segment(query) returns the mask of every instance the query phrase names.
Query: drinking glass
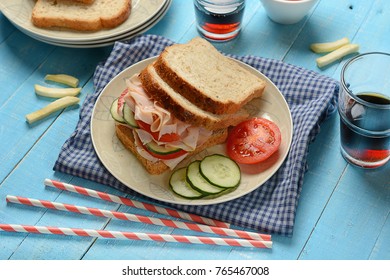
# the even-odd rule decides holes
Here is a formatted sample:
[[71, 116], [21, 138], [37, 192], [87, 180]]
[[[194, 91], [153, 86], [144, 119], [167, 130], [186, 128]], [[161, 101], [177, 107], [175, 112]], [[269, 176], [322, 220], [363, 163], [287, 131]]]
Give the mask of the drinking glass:
[[340, 116], [341, 152], [345, 159], [350, 163], [365, 168], [374, 168], [382, 166], [389, 161], [390, 157], [390, 54], [379, 52], [372, 52], [359, 55], [349, 60], [343, 67], [341, 73], [341, 86], [339, 96], [338, 109]]
[[245, 0], [194, 0], [194, 4], [197, 28], [200, 34], [207, 39], [214, 41], [227, 41], [237, 37], [241, 29], [241, 25], [245, 7]]

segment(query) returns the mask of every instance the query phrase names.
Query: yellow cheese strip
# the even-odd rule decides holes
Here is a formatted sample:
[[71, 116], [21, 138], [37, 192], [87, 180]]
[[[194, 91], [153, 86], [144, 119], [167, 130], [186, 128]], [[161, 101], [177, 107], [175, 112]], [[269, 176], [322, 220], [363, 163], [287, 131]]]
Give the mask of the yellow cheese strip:
[[36, 111], [28, 114], [26, 115], [26, 119], [29, 124], [31, 124], [48, 116], [53, 113], [57, 111], [65, 108], [72, 105], [78, 104], [80, 100], [79, 98], [70, 96], [66, 96], [66, 97], [61, 98]]
[[47, 87], [36, 84], [34, 87], [36, 94], [41, 96], [55, 98], [59, 98], [67, 96], [75, 96], [79, 94], [81, 90], [81, 88], [55, 88]]
[[322, 67], [326, 66], [343, 57], [349, 54], [360, 51], [359, 50], [359, 45], [357, 44], [347, 44], [330, 53], [327, 54], [317, 59], [316, 60], [317, 66], [321, 68]]
[[350, 43], [349, 39], [345, 37], [343, 38], [332, 42], [318, 43], [314, 43], [310, 45], [310, 49], [314, 52], [317, 53], [321, 53], [330, 52], [335, 50], [341, 47]]
[[48, 74], [45, 76], [45, 80], [59, 83], [70, 86], [71, 87], [77, 87], [79, 83], [79, 80], [76, 78], [72, 76], [65, 74]]

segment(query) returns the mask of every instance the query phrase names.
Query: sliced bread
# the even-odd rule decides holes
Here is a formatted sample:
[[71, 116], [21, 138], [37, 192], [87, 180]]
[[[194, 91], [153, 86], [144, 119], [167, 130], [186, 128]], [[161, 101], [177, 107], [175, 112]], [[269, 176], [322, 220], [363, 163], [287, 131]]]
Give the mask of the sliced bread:
[[89, 4], [73, 1], [75, 0], [37, 0], [32, 12], [32, 22], [35, 26], [43, 28], [49, 28], [56, 27], [67, 28], [80, 31], [97, 31], [97, 30], [113, 28], [124, 22], [129, 16], [131, 12], [131, 0], [96, 0]]
[[161, 78], [154, 67], [154, 64], [150, 64], [140, 73], [140, 77], [143, 87], [152, 98], [162, 104], [164, 108], [171, 112], [177, 119], [195, 126], [201, 126], [211, 130], [215, 130], [228, 127], [229, 126], [236, 125], [246, 119], [250, 115], [243, 109], [241, 109], [237, 112], [233, 114], [227, 114], [217, 115], [204, 110], [198, 107], [177, 92]]
[[158, 59], [155, 66], [158, 73], [171, 87], [193, 103], [204, 110], [217, 114], [227, 114], [237, 112], [241, 107], [254, 98], [262, 96], [265, 86], [265, 82], [257, 76], [245, 69], [233, 60], [221, 54], [214, 46], [204, 39], [198, 37], [185, 44], [176, 44], [166, 48], [161, 54]]
[[[169, 170], [168, 166], [164, 164], [164, 162], [160, 160], [156, 162], [149, 161], [140, 155], [137, 150], [133, 134], [132, 129], [126, 126], [116, 123], [115, 127], [116, 129], [116, 134], [118, 138], [122, 143], [125, 147], [128, 150], [136, 156], [136, 157], [150, 174], [157, 175]], [[207, 141], [202, 145], [196, 148], [196, 150], [190, 153], [189, 156], [196, 154], [208, 148], [221, 143], [225, 142], [228, 134], [228, 129], [221, 129], [214, 132], [208, 141]]]
[[96, 0], [68, 0], [70, 1], [82, 3], [86, 4], [90, 4], [94, 2]]

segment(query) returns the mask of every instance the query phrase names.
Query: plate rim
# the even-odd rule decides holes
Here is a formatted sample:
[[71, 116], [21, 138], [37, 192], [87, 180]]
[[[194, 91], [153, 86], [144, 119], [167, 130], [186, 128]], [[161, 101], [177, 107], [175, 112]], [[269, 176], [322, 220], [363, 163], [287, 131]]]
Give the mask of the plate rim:
[[[285, 98], [281, 92], [271, 80], [257, 69], [237, 59], [229, 57], [231, 59], [251, 69], [260, 76], [279, 93], [282, 101], [287, 109], [289, 122], [287, 126], [289, 130], [285, 153], [279, 158], [277, 165], [273, 167], [274, 171], [267, 175], [263, 181], [263, 182], [243, 193], [233, 191], [237, 195], [229, 196], [222, 196], [212, 199], [202, 199], [192, 200], [176, 197], [174, 198], [180, 199], [180, 201], [165, 199], [160, 197], [152, 196], [137, 188], [128, 183], [130, 182], [125, 182], [119, 178], [105, 162], [99, 152], [93, 135], [95, 123], [94, 120], [95, 111], [101, 98], [106, 90], [111, 84], [116, 82], [116, 78], [127, 72], [131, 72], [131, 70], [140, 65], [153, 62], [158, 56], [153, 56], [137, 62], [126, 68], [120, 72], [106, 84], [100, 93], [93, 107], [90, 124], [91, 128], [91, 138], [94, 150], [95, 150], [96, 154], [101, 162], [111, 175], [128, 188], [146, 197], [162, 202], [180, 205], [190, 205], [195, 206], [214, 205], [230, 201], [239, 198], [252, 192], [260, 187], [270, 179], [280, 168], [285, 161], [290, 151], [293, 138], [293, 123], [291, 111]], [[130, 151], [125, 150], [125, 153], [129, 153], [133, 156]], [[152, 183], [149, 179], [149, 184]], [[137, 164], [142, 164], [138, 162]]]
[[[102, 40], [87, 42], [81, 42], [63, 43], [55, 41], [48, 40], [41, 38], [39, 38], [32, 34], [27, 34], [28, 36], [41, 42], [53, 45], [62, 47], [77, 48], [93, 48], [104, 47], [112, 45], [118, 41], [123, 41], [131, 39], [139, 35], [140, 34], [144, 33], [155, 26], [167, 13], [172, 2], [172, 0], [166, 0], [166, 6], [164, 6], [162, 10], [161, 9], [154, 19], [153, 17], [152, 22], [148, 22], [148, 24], [140, 27], [136, 29], [120, 35], [116, 37], [108, 38]], [[24, 29], [19, 31], [25, 33]], [[16, 26], [18, 29], [20, 27]]]
[[[168, 0], [161, 0], [160, 5], [152, 12], [146, 17], [142, 20], [134, 25], [126, 28], [120, 28], [123, 27], [123, 23], [117, 27], [107, 30], [100, 30], [106, 33], [98, 35], [99, 31], [89, 33], [77, 32], [72, 33], [72, 30], [67, 30], [71, 35], [64, 37], [64, 33], [60, 31], [47, 29], [43, 29], [33, 26], [29, 26], [25, 24], [21, 24], [14, 20], [15, 15], [9, 13], [8, 5], [4, 3], [0, 3], [0, 7], [3, 14], [11, 23], [18, 27], [18, 29], [25, 31], [24, 33], [28, 34], [33, 34], [36, 38], [40, 38], [59, 43], [64, 43], [83, 42], [96, 41], [102, 39], [108, 38], [112, 36], [118, 36], [129, 32], [136, 28], [137, 28], [146, 24], [158, 14], [165, 5]], [[146, 1], [138, 0], [139, 6]], [[30, 3], [26, 4], [18, 3], [24, 6], [30, 5]], [[131, 19], [129, 17], [127, 20]], [[133, 3], [132, 6], [133, 9]]]

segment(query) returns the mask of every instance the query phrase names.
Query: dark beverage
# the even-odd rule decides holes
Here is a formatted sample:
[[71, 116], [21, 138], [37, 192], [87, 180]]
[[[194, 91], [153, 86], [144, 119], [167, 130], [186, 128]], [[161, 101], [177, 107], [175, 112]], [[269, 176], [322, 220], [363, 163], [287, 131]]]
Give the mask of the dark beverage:
[[357, 97], [367, 102], [379, 105], [390, 105], [390, 99], [387, 98], [387, 97], [377, 93], [361, 93], [363, 94], [358, 94]]
[[[371, 119], [366, 112], [370, 109], [365, 108], [358, 102], [351, 99], [347, 107], [346, 114], [340, 114], [341, 142], [343, 155], [350, 161], [360, 166], [368, 168], [373, 168], [380, 166], [390, 158], [390, 132], [388, 128], [390, 120], [389, 109], [383, 108], [383, 115], [377, 115]], [[375, 105], [383, 106], [390, 105], [390, 99], [382, 95], [374, 93], [363, 93], [356, 96], [360, 99]]]
[[340, 116], [341, 150], [344, 157], [347, 161], [358, 166], [366, 168], [374, 168], [382, 166], [390, 160], [390, 95], [390, 85], [388, 81], [388, 72], [387, 70], [390, 65], [390, 53], [376, 52], [371, 52], [358, 55], [349, 60], [343, 67], [341, 73], [341, 86], [338, 101], [338, 109]]
[[197, 20], [198, 30], [207, 38], [218, 41], [223, 40], [223, 41], [232, 39], [237, 36], [241, 28], [241, 22], [243, 15], [245, 6], [243, 2], [241, 3], [237, 3], [225, 6], [209, 5], [202, 3], [202, 1], [196, 1], [195, 4], [195, 13]]

